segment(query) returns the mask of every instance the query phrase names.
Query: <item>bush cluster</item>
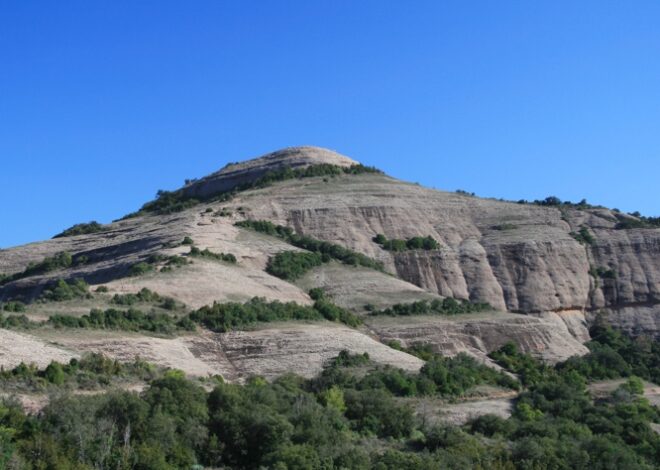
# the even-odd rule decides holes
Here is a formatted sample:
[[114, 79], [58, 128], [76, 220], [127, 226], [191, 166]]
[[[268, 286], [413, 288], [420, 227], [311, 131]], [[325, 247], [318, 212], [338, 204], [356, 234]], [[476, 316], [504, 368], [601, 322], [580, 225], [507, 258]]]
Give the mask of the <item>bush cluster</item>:
[[111, 303], [123, 306], [131, 306], [140, 303], [156, 304], [156, 305], [167, 310], [173, 310], [177, 308], [178, 304], [173, 298], [162, 296], [146, 287], [141, 289], [138, 293], [116, 294], [111, 298]]
[[84, 328], [132, 331], [144, 331], [162, 334], [171, 334], [179, 330], [194, 330], [194, 324], [185, 317], [179, 320], [168, 314], [152, 312], [145, 313], [137, 308], [130, 308], [126, 310], [110, 309], [104, 310], [92, 309], [89, 314], [80, 317], [60, 314], [50, 316], [47, 323], [57, 328]]
[[77, 235], [90, 234], [100, 232], [105, 230], [104, 226], [96, 221], [90, 221], [92, 222], [75, 224], [62, 232], [54, 236], [53, 238], [57, 238], [73, 236]]
[[412, 250], [424, 250], [428, 251], [432, 250], [436, 250], [440, 248], [440, 244], [431, 236], [421, 237], [413, 237], [405, 240], [401, 239], [388, 239], [382, 234], [377, 234], [373, 239], [373, 241], [381, 246], [384, 250], [398, 252]]
[[642, 216], [638, 211], [630, 215], [637, 217], [637, 220], [633, 219], [628, 219], [620, 220], [617, 224], [615, 228], [620, 229], [648, 228], [656, 228], [660, 227], [660, 217], [650, 217]]
[[488, 303], [475, 303], [463, 300], [458, 300], [450, 297], [443, 299], [435, 299], [431, 301], [422, 300], [404, 304], [397, 304], [382, 310], [376, 310], [371, 307], [369, 314], [375, 316], [400, 316], [423, 315], [453, 315], [480, 312], [494, 310]]
[[564, 207], [573, 208], [581, 210], [595, 208], [602, 206], [594, 206], [588, 203], [586, 199], [583, 199], [577, 203], [569, 201], [563, 201], [559, 198], [555, 196], [549, 196], [544, 199], [540, 200], [536, 200], [530, 201], [523, 199], [517, 201], [518, 204], [532, 204], [541, 206], [554, 207]]
[[38, 322], [34, 322], [30, 321], [26, 315], [11, 315], [5, 316], [0, 312], [0, 328], [7, 329], [28, 329], [36, 327], [40, 325]]
[[155, 200], [145, 203], [138, 211], [124, 216], [123, 219], [144, 215], [149, 213], [164, 214], [170, 214], [190, 208], [202, 202], [214, 201], [219, 202], [230, 200], [238, 192], [269, 186], [276, 182], [295, 179], [324, 176], [333, 176], [344, 174], [383, 173], [376, 168], [358, 164], [348, 167], [344, 167], [328, 164], [319, 164], [301, 168], [286, 168], [269, 171], [255, 180], [238, 186], [229, 191], [214, 193], [202, 199], [187, 196], [183, 190], [170, 191], [158, 190]]
[[288, 302], [284, 303], [277, 301], [268, 302], [262, 298], [256, 297], [245, 303], [215, 303], [211, 306], [205, 306], [191, 313], [189, 317], [192, 322], [200, 324], [213, 331], [224, 332], [242, 328], [260, 322], [269, 322], [295, 320], [320, 320], [325, 319], [345, 323], [351, 326], [357, 326], [360, 322], [358, 317], [324, 299], [317, 300], [312, 307], [299, 305], [294, 302]]
[[617, 274], [615, 269], [608, 268], [591, 266], [589, 272], [590, 275], [596, 279], [600, 278], [605, 279], [617, 279]]
[[[344, 350], [338, 356], [329, 362], [320, 376], [313, 381], [313, 388], [321, 390], [333, 387], [352, 388], [362, 391], [375, 390], [386, 390], [389, 394], [399, 397], [430, 396], [459, 397], [464, 395], [476, 386], [485, 384], [518, 390], [520, 386], [517, 380], [504, 373], [479, 363], [474, 358], [462, 353], [450, 359], [433, 353], [419, 373], [412, 373], [389, 366], [377, 366], [371, 363], [367, 354], [351, 354]], [[363, 368], [369, 366], [366, 374], [362, 371], [355, 373], [345, 368]]]
[[19, 301], [10, 301], [3, 304], [0, 304], [0, 310], [2, 310], [7, 312], [18, 313], [23, 312], [27, 309], [24, 303]]
[[595, 244], [596, 240], [588, 229], [587, 227], [581, 227], [578, 232], [570, 232], [570, 235], [581, 244], [591, 245]]
[[320, 264], [334, 259], [348, 265], [361, 266], [383, 271], [384, 267], [382, 263], [357, 252], [333, 243], [315, 239], [311, 237], [297, 234], [290, 228], [274, 224], [268, 221], [250, 220], [236, 222], [235, 225], [280, 238], [297, 247], [312, 252], [313, 256], [300, 257], [292, 254], [285, 254], [278, 260], [272, 262], [277, 266], [284, 266], [282, 273], [284, 279], [289, 279], [289, 270], [285, 268], [289, 265], [293, 271], [291, 279], [299, 278], [305, 271], [300, 272], [301, 268], [309, 269]]
[[317, 253], [290, 251], [286, 251], [278, 253], [269, 259], [265, 270], [270, 274], [285, 280], [295, 280], [303, 276], [306, 272], [315, 267], [320, 266], [325, 261], [321, 254]]
[[131, 362], [120, 362], [96, 353], [87, 353], [79, 359], [75, 358], [64, 364], [53, 361], [44, 369], [39, 369], [33, 364], [21, 363], [13, 369], [0, 371], [0, 387], [4, 390], [23, 390], [36, 391], [43, 390], [53, 385], [71, 388], [93, 389], [106, 386], [118, 380], [140, 380], [147, 381], [155, 379], [161, 372], [154, 366], [137, 358]]
[[80, 279], [65, 280], [58, 279], [55, 284], [46, 288], [41, 295], [41, 299], [47, 301], [64, 301], [77, 299], [90, 298], [93, 296], [89, 291], [89, 285], [84, 280]]
[[207, 249], [201, 250], [195, 246], [191, 246], [190, 249], [189, 255], [193, 257], [198, 257], [205, 258], [218, 261], [222, 261], [234, 264], [237, 262], [235, 255], [228, 253], [214, 253]]
[[45, 274], [59, 269], [63, 269], [82, 264], [88, 263], [88, 258], [82, 254], [75, 257], [70, 252], [60, 252], [51, 257], [47, 257], [37, 263], [30, 263], [24, 271], [0, 277], [0, 286], [16, 280], [26, 278], [31, 276]]

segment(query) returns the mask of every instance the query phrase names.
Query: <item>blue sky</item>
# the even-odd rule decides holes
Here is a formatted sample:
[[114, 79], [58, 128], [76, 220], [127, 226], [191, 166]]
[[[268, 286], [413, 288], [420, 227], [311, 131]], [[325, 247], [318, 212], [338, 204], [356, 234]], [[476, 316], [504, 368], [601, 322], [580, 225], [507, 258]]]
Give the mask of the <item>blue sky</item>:
[[659, 216], [660, 121], [660, 2], [568, 1], [527, 2], [459, 1], [171, 1], [0, 2], [0, 186], [1, 208], [0, 248], [46, 238], [73, 224], [94, 219], [105, 223], [136, 209], [161, 189], [175, 189], [187, 178], [203, 176], [230, 162], [252, 157], [286, 146], [308, 144], [331, 148], [403, 179], [442, 189], [463, 189], [491, 197], [536, 199], [551, 195]]

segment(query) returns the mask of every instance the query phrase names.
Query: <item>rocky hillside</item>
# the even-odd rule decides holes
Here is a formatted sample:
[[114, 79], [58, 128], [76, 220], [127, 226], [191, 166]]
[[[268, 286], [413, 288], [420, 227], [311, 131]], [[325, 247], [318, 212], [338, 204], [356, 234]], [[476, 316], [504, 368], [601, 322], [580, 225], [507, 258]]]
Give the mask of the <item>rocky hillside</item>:
[[[588, 323], [605, 317], [614, 325], [636, 334], [660, 336], [660, 229], [638, 217], [584, 204], [568, 204], [550, 199], [538, 203], [508, 202], [433, 190], [395, 179], [327, 149], [299, 147], [282, 150], [247, 162], [231, 164], [216, 173], [188, 183], [177, 191], [164, 193], [137, 212], [106, 226], [82, 225], [51, 240], [0, 250], [0, 302], [26, 302], [25, 315], [34, 323], [56, 315], [86, 316], [91, 308], [110, 308], [114, 294], [136, 293], [144, 287], [177, 302], [182, 313], [218, 302], [244, 302], [254, 297], [312, 305], [308, 290], [321, 287], [331, 301], [361, 319], [360, 325], [346, 326], [324, 321], [292, 321], [258, 324], [228, 332], [196, 331], [162, 339], [142, 332], [100, 334], [87, 329], [12, 326], [0, 348], [0, 364], [8, 365], [28, 359], [40, 362], [93, 350], [124, 358], [137, 355], [199, 374], [218, 372], [234, 380], [255, 373], [271, 376], [289, 369], [313, 375], [325, 359], [343, 349], [370, 353], [375, 360], [411, 368], [419, 367], [419, 360], [390, 346], [423, 343], [450, 355], [464, 350], [488, 362], [486, 354], [512, 340], [524, 350], [554, 362], [585, 351]], [[292, 229], [295, 235], [328, 242], [369, 258], [362, 266], [326, 255], [315, 258], [303, 241], [246, 226], [243, 221], [266, 221]], [[420, 314], [374, 315], [372, 311], [417, 301], [440, 302], [447, 298], [492, 306], [479, 312], [450, 315]], [[294, 279], [270, 274], [273, 258], [284, 252], [309, 253], [312, 266]], [[70, 281], [81, 278], [92, 286], [84, 298], [59, 299], [53, 293], [59, 280]], [[235, 260], [211, 255], [231, 254]]]

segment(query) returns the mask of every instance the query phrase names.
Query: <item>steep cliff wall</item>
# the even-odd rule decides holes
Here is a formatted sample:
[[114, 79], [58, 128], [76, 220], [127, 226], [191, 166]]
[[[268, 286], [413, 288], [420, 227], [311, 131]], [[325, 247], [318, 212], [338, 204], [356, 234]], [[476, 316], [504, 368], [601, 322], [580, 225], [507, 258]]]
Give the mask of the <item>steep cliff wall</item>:
[[[617, 215], [608, 210], [559, 208], [505, 202], [431, 190], [378, 175], [335, 177], [330, 182], [284, 183], [275, 190], [252, 191], [240, 196], [236, 203], [246, 207], [246, 217], [265, 219], [293, 227], [299, 232], [340, 243], [382, 260], [392, 273], [432, 293], [487, 302], [499, 309], [523, 313], [607, 308], [616, 309], [637, 304], [654, 304], [660, 301], [660, 229], [615, 229]], [[392, 239], [431, 235], [441, 243], [441, 249], [433, 251], [386, 252], [371, 240], [379, 232]], [[594, 239], [591, 243], [579, 243], [572, 234], [585, 226]], [[593, 274], [598, 267], [602, 274]]]

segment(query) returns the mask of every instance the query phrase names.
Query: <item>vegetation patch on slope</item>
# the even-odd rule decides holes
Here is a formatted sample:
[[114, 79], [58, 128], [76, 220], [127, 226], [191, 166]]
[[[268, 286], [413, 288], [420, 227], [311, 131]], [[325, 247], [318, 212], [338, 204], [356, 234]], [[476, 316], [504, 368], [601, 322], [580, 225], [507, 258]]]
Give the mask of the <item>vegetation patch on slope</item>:
[[652, 217], [642, 216], [638, 211], [630, 215], [637, 217], [637, 220], [633, 219], [629, 219], [621, 220], [617, 223], [616, 228], [619, 229], [651, 228], [656, 228], [660, 227], [660, 217]]
[[194, 257], [205, 258], [218, 261], [222, 261], [227, 262], [232, 264], [236, 264], [237, 260], [234, 254], [228, 253], [215, 253], [207, 249], [200, 250], [197, 246], [191, 246], [190, 249], [189, 256]]
[[92, 222], [75, 224], [62, 232], [54, 236], [53, 238], [59, 238], [79, 235], [97, 233], [106, 230], [106, 227], [96, 221], [90, 221]]
[[183, 190], [171, 191], [158, 190], [156, 200], [145, 203], [137, 212], [126, 215], [121, 219], [126, 219], [150, 213], [161, 214], [168, 214], [178, 212], [194, 206], [201, 202], [228, 201], [238, 192], [267, 187], [274, 183], [286, 180], [325, 176], [335, 176], [343, 174], [383, 173], [376, 168], [358, 164], [347, 167], [329, 164], [319, 164], [301, 168], [286, 168], [270, 171], [255, 180], [237, 186], [230, 191], [217, 193], [203, 199], [188, 197]]
[[88, 353], [79, 359], [73, 358], [66, 365], [53, 361], [45, 369], [39, 369], [35, 365], [22, 363], [12, 369], [0, 371], [0, 392], [34, 392], [60, 388], [92, 390], [127, 381], [150, 381], [162, 375], [163, 371], [156, 367], [140, 359], [130, 362], [123, 363], [96, 353]]
[[291, 280], [301, 277], [305, 272], [314, 267], [334, 259], [348, 265], [368, 267], [375, 270], [385, 271], [382, 263], [367, 256], [331, 242], [322, 241], [308, 236], [297, 234], [290, 228], [274, 224], [268, 221], [245, 220], [235, 223], [236, 226], [250, 229], [279, 238], [299, 248], [307, 250], [313, 253], [282, 252], [270, 259], [267, 268], [271, 274], [284, 279]]
[[84, 280], [80, 279], [65, 280], [59, 279], [53, 284], [45, 289], [41, 295], [40, 300], [45, 301], [52, 301], [56, 302], [77, 299], [90, 298], [93, 296], [89, 291], [89, 285]]
[[297, 320], [321, 320], [326, 319], [330, 321], [340, 322], [355, 327], [361, 323], [358, 317], [324, 299], [317, 300], [313, 306], [302, 306], [294, 302], [282, 302], [276, 301], [268, 302], [264, 299], [256, 297], [245, 303], [215, 303], [211, 306], [205, 306], [191, 313], [189, 317], [191, 321], [217, 332], [225, 332], [243, 328], [258, 323]]
[[401, 239], [389, 239], [382, 234], [377, 234], [373, 239], [373, 241], [381, 246], [384, 250], [399, 252], [411, 250], [426, 250], [424, 251], [436, 250], [440, 248], [440, 244], [432, 236], [420, 237], [412, 237], [405, 240]]
[[146, 313], [136, 308], [129, 308], [128, 310], [108, 309], [104, 310], [98, 309], [92, 309], [88, 315], [79, 316], [61, 315], [52, 315], [45, 323], [56, 328], [82, 328], [133, 331], [142, 331], [170, 335], [179, 330], [191, 331], [195, 329], [194, 324], [186, 317], [179, 319], [169, 314], [153, 312]]
[[0, 285], [4, 285], [10, 282], [29, 277], [44, 274], [61, 269], [64, 269], [83, 264], [88, 263], [88, 259], [85, 255], [74, 256], [68, 252], [62, 252], [56, 254], [51, 257], [47, 257], [37, 263], [31, 263], [23, 271], [9, 275], [0, 274]]
[[596, 241], [594, 237], [588, 229], [587, 227], [581, 227], [578, 232], [570, 232], [570, 235], [577, 241], [582, 244], [593, 245]]
[[291, 251], [284, 251], [277, 254], [269, 259], [266, 268], [268, 273], [285, 280], [293, 281], [303, 276], [306, 272], [315, 267], [322, 265], [324, 261], [322, 255], [318, 253], [301, 252]]
[[178, 308], [183, 308], [184, 306], [180, 304], [170, 297], [163, 296], [147, 288], [142, 288], [138, 293], [116, 294], [111, 298], [111, 303], [123, 306], [131, 306], [140, 303], [154, 304], [166, 310], [174, 310]]
[[[62, 390], [39, 415], [27, 416], [14, 401], [0, 402], [0, 467], [51, 468], [55, 462], [59, 468], [190, 468], [196, 465], [209, 468], [340, 469], [416, 470], [465, 469], [649, 469], [656, 468], [660, 437], [650, 425], [660, 421], [660, 413], [641, 396], [639, 384], [632, 378], [606, 398], [592, 399], [584, 383], [594, 374], [592, 359], [578, 358], [554, 367], [536, 364], [527, 357], [509, 348], [501, 353], [510, 358], [506, 365], [518, 371], [540, 367], [540, 371], [515, 402], [513, 414], [508, 420], [492, 415], [481, 416], [460, 427], [437, 422], [415, 414], [408, 399], [415, 396], [460, 397], [475, 384], [514, 380], [462, 356], [451, 359], [432, 356], [418, 375], [372, 364], [367, 354], [342, 353], [328, 363], [320, 375], [308, 380], [289, 374], [270, 382], [255, 376], [243, 384], [216, 383], [211, 393], [174, 371], [157, 378], [140, 394], [119, 391], [91, 396], [74, 396]], [[614, 368], [626, 373], [648, 365], [640, 348], [607, 329], [596, 333], [593, 343], [609, 347], [624, 360]], [[56, 366], [31, 374], [52, 386], [78, 374], [61, 366], [65, 379]], [[26, 370], [22, 369], [7, 375], [11, 381]], [[114, 377], [112, 367], [101, 376]]]
[[468, 301], [451, 298], [446, 298], [442, 300], [436, 299], [429, 301], [423, 300], [405, 304], [397, 304], [382, 310], [376, 310], [371, 306], [365, 306], [371, 316], [400, 316], [423, 315], [454, 315], [487, 311], [491, 311], [494, 309], [487, 303], [473, 303]]

